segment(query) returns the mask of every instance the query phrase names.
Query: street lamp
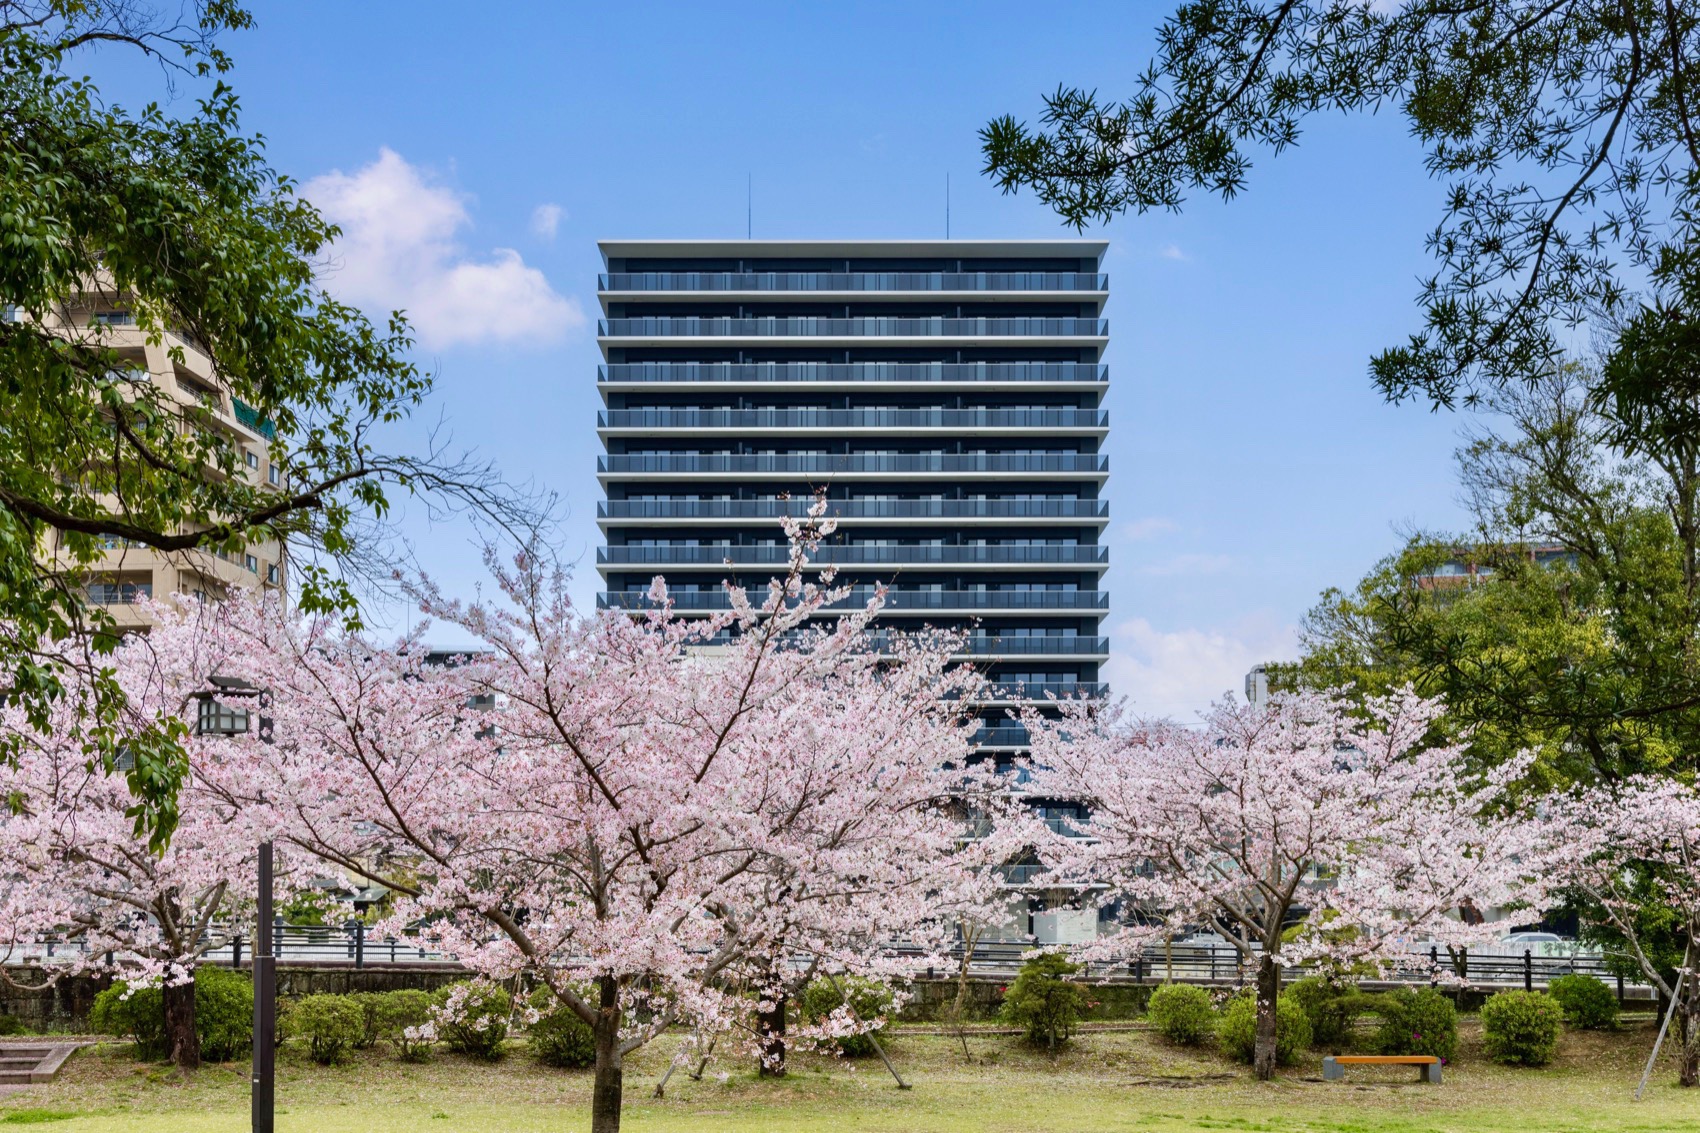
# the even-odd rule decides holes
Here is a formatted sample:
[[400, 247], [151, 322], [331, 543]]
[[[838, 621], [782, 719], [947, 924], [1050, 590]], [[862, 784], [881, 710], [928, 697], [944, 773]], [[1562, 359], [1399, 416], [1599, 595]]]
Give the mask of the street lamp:
[[[251, 1133], [274, 1133], [275, 1063], [275, 1008], [276, 976], [273, 943], [273, 844], [269, 839], [258, 843], [256, 930], [251, 965], [254, 994], [251, 1095]], [[255, 731], [262, 743], [273, 741], [272, 720], [259, 716], [257, 729], [253, 728], [253, 716], [247, 709], [229, 707], [225, 700], [252, 700], [260, 712], [271, 706], [269, 693], [237, 678], [213, 676], [208, 679], [213, 688], [197, 694], [197, 733], [235, 735]]]

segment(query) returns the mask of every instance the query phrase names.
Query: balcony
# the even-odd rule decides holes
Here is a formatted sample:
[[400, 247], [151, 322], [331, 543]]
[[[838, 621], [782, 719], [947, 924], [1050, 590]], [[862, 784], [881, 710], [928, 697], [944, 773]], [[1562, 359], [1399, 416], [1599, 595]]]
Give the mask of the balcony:
[[1094, 363], [1055, 362], [903, 363], [865, 362], [836, 363], [792, 362], [736, 363], [650, 362], [606, 364], [598, 367], [598, 382], [608, 384], [651, 383], [695, 384], [700, 383], [746, 384], [752, 383], [831, 384], [872, 382], [889, 383], [956, 383], [971, 384], [1084, 382], [1101, 384], [1108, 382], [1107, 366]]
[[[921, 614], [963, 611], [1003, 611], [1069, 613], [1081, 611], [1108, 611], [1108, 592], [1073, 590], [913, 590], [888, 589], [884, 611]], [[669, 593], [674, 610], [683, 613], [704, 613], [728, 610], [731, 606], [724, 588], [705, 590], [675, 590]], [[646, 609], [653, 606], [646, 590], [602, 591], [597, 596], [597, 608]], [[829, 613], [860, 609], [877, 594], [873, 586], [852, 586], [841, 602], [823, 611]], [[752, 591], [751, 600], [760, 602], [765, 592]]]
[[1030, 409], [969, 408], [892, 408], [708, 409], [681, 407], [608, 410], [598, 412], [598, 431], [645, 431], [678, 430], [728, 431], [872, 430], [1029, 431], [1075, 431], [1103, 433], [1108, 427], [1106, 410], [1066, 407]]
[[[1031, 659], [1037, 657], [1075, 658], [1096, 658], [1108, 655], [1108, 639], [1101, 637], [1026, 637], [970, 636], [962, 639], [960, 645], [951, 655], [958, 660], [982, 660], [993, 661], [1016, 658]], [[885, 652], [894, 640], [891, 634], [876, 631], [866, 634], [864, 641], [868, 649], [875, 652]], [[806, 640], [804, 634], [792, 633], [780, 636], [780, 644], [787, 645]], [[713, 638], [710, 644], [727, 645], [733, 638], [728, 630], [724, 635]], [[1025, 743], [1025, 731], [1015, 726], [1022, 735], [1021, 743]], [[980, 739], [976, 732], [976, 742], [989, 742]]]
[[953, 318], [949, 317], [762, 317], [752, 318], [680, 316], [599, 319], [597, 336], [607, 338], [808, 338], [973, 338], [992, 337], [1103, 338], [1108, 336], [1108, 321], [1100, 318], [1060, 317]]
[[[989, 565], [1045, 565], [1106, 566], [1109, 548], [1101, 546], [1017, 545], [953, 546], [917, 545], [842, 545], [824, 544], [809, 556], [815, 567], [893, 565], [920, 566], [948, 564], [969, 567]], [[789, 547], [780, 545], [760, 546], [716, 544], [701, 546], [617, 546], [597, 548], [598, 566], [626, 567], [635, 566], [673, 568], [735, 566], [781, 566], [789, 561]]]
[[1027, 747], [1030, 739], [1027, 729], [1021, 724], [982, 725], [971, 737], [972, 742], [983, 747]]
[[240, 399], [232, 398], [232, 404], [235, 418], [240, 424], [268, 440], [275, 439], [276, 431], [274, 423], [260, 414], [260, 412]]
[[[1108, 501], [1100, 499], [1072, 500], [1000, 500], [854, 499], [828, 501], [827, 516], [845, 520], [968, 519], [1036, 519], [1105, 520], [1108, 515]], [[727, 500], [626, 500], [598, 501], [598, 520], [778, 520], [781, 516], [805, 517], [813, 501], [807, 498], [795, 497], [789, 499]]]
[[1106, 291], [1108, 287], [1108, 275], [1093, 273], [1011, 272], [644, 272], [640, 273], [610, 273], [599, 275], [599, 290], [606, 292], [855, 292]]
[[981, 703], [997, 703], [1047, 700], [1051, 698], [1066, 699], [1083, 697], [1100, 698], [1108, 694], [1108, 683], [1071, 680], [1044, 682], [994, 682], [990, 685], [986, 695], [975, 699]]
[[946, 474], [1034, 474], [1096, 476], [1108, 475], [1107, 457], [1101, 454], [1077, 453], [996, 454], [986, 453], [933, 454], [915, 453], [879, 454], [620, 454], [597, 456], [598, 475], [661, 474], [716, 474], [786, 476], [827, 476], [837, 474], [880, 475], [925, 473]]

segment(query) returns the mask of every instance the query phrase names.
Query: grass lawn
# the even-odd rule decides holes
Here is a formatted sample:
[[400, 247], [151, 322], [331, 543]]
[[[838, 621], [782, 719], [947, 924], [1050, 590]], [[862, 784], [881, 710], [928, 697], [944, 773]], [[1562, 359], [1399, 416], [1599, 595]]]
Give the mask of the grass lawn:
[[[1054, 1062], [1006, 1037], [970, 1038], [973, 1062], [966, 1062], [953, 1038], [900, 1034], [889, 1043], [894, 1059], [915, 1089], [900, 1093], [879, 1064], [800, 1056], [784, 1081], [759, 1081], [742, 1064], [713, 1064], [701, 1083], [676, 1074], [663, 1101], [649, 1095], [674, 1046], [666, 1038], [628, 1064], [625, 1128], [640, 1131], [918, 1131], [922, 1133], [1228, 1130], [1321, 1133], [1700, 1133], [1700, 1092], [1676, 1089], [1672, 1064], [1660, 1066], [1646, 1100], [1635, 1104], [1631, 1095], [1654, 1032], [1645, 1024], [1611, 1035], [1567, 1034], [1555, 1065], [1543, 1070], [1509, 1070], [1485, 1062], [1472, 1020], [1464, 1025], [1459, 1058], [1440, 1087], [1417, 1085], [1414, 1071], [1353, 1071], [1348, 1083], [1321, 1083], [1319, 1056], [1264, 1085], [1210, 1052], [1178, 1051], [1147, 1032], [1085, 1034]], [[280, 1133], [417, 1133], [430, 1130], [551, 1131], [583, 1128], [588, 1121], [589, 1074], [543, 1069], [518, 1048], [495, 1066], [442, 1055], [429, 1065], [404, 1065], [380, 1049], [332, 1069], [317, 1068], [288, 1047], [280, 1055]], [[57, 1133], [236, 1133], [247, 1128], [247, 1065], [210, 1066], [189, 1077], [134, 1061], [123, 1046], [87, 1048], [72, 1058], [54, 1083], [0, 1099], [0, 1127], [41, 1123]]]

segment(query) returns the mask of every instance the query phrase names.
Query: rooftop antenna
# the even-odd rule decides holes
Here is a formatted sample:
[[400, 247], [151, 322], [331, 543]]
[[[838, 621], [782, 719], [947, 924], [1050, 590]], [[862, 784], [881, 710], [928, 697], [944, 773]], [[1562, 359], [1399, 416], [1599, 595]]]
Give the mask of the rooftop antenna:
[[747, 172], [747, 202], [746, 239], [752, 238], [753, 226], [753, 174]]
[[950, 237], [950, 175], [947, 170], [946, 181], [946, 235], [947, 241]]

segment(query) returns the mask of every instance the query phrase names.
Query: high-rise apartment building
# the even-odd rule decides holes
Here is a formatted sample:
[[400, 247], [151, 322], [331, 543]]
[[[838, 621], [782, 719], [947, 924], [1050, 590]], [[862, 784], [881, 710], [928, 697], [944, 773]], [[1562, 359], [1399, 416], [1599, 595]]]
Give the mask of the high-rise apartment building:
[[678, 610], [688, 613], [724, 609], [723, 579], [759, 586], [783, 566], [787, 552], [779, 516], [804, 514], [814, 491], [825, 490], [839, 529], [815, 561], [835, 565], [860, 604], [876, 581], [891, 587], [881, 623], [899, 629], [933, 625], [971, 628], [966, 654], [997, 681], [998, 701], [985, 707], [980, 738], [987, 753], [1012, 753], [1026, 738], [1006, 710], [1023, 699], [1102, 692], [1098, 666], [1108, 658], [1103, 635], [1107, 458], [1103, 455], [1107, 284], [1100, 241], [657, 241], [604, 241], [600, 297], [602, 483], [599, 605], [639, 609], [653, 575], [665, 574]]
[[[199, 342], [184, 330], [162, 333], [155, 342], [136, 322], [126, 295], [94, 284], [47, 316], [46, 329], [70, 341], [97, 343], [116, 354], [117, 365], [108, 380], [152, 387], [162, 408], [205, 406], [210, 423], [241, 456], [241, 472], [256, 484], [281, 485], [281, 470], [270, 460], [271, 425], [249, 406], [232, 395]], [[287, 577], [284, 549], [274, 542], [253, 542], [236, 551], [191, 550], [169, 553], [110, 539], [97, 562], [76, 568], [89, 603], [109, 609], [120, 629], [138, 629], [146, 623], [134, 605], [141, 596], [165, 598], [174, 593], [218, 596], [232, 588], [282, 588]], [[55, 534], [50, 532], [42, 552], [49, 562], [64, 562]]]

